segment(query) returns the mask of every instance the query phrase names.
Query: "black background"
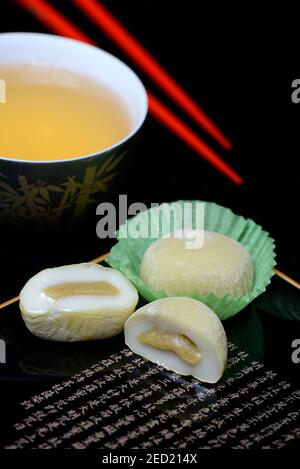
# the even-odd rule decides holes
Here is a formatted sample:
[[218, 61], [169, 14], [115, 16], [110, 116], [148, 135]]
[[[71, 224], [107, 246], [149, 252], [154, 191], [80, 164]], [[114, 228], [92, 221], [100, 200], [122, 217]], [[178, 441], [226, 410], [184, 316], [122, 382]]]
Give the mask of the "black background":
[[[225, 152], [180, 111], [107, 39], [68, 1], [52, 1], [102, 47], [121, 58], [136, 70], [146, 86], [172, 108], [243, 176], [245, 183], [239, 187], [224, 177], [149, 116], [131, 166], [122, 183], [119, 193], [128, 194], [129, 202], [139, 201], [147, 204], [182, 199], [198, 199], [213, 201], [230, 208], [236, 213], [252, 218], [266, 229], [276, 241], [278, 268], [296, 279], [300, 280], [298, 219], [299, 209], [300, 104], [291, 103], [292, 80], [300, 77], [300, 47], [299, 36], [300, 12], [293, 10], [283, 12], [269, 11], [223, 11], [218, 7], [209, 12], [201, 6], [202, 2], [194, 1], [177, 2], [152, 0], [136, 0], [126, 1], [108, 0], [103, 2], [186, 89], [234, 143], [232, 152]], [[89, 260], [107, 251], [112, 243], [97, 239], [95, 229], [97, 216], [85, 227], [55, 237], [33, 233], [30, 238], [20, 230], [11, 238], [3, 237], [0, 249], [1, 261], [0, 302], [17, 294], [27, 279], [39, 270], [48, 266]], [[296, 374], [296, 367], [291, 364], [289, 347], [292, 339], [296, 338], [295, 324], [285, 325], [279, 320], [268, 318], [266, 325], [268, 344], [274, 353], [269, 362], [280, 362], [283, 347], [285, 351], [283, 365], [292, 368], [291, 374]], [[10, 1], [1, 1], [0, 31], [31, 31], [48, 32], [41, 24]], [[10, 314], [18, 314], [16, 307]]]
[[[299, 168], [300, 143], [298, 126], [300, 114], [300, 106], [291, 102], [291, 81], [300, 76], [298, 29], [300, 21], [300, 14], [293, 10], [282, 13], [257, 11], [227, 12], [218, 9], [209, 12], [195, 1], [173, 2], [150, 0], [132, 0], [128, 2], [111, 0], [104, 2], [111, 10], [197, 101], [233, 142], [235, 146], [230, 153], [223, 150], [187, 118], [137, 69], [146, 86], [166, 103], [192, 127], [242, 175], [245, 181], [244, 186], [237, 186], [218, 172], [151, 117], [147, 120], [133, 165], [123, 182], [120, 193], [128, 194], [129, 201], [160, 202], [181, 199], [199, 199], [213, 201], [229, 207], [235, 212], [252, 218], [266, 229], [276, 239], [278, 267], [296, 279], [300, 277], [298, 258]], [[97, 220], [95, 215], [88, 233], [77, 230], [53, 248], [50, 240], [35, 239], [31, 247], [20, 231], [13, 243], [6, 242], [3, 250], [12, 264], [6, 263], [5, 290], [1, 292], [1, 299], [19, 290], [26, 279], [40, 267], [54, 264], [59, 259], [67, 262], [88, 260], [104, 252], [107, 246], [96, 237], [94, 228]], [[1, 4], [0, 31], [34, 31], [49, 32], [36, 20], [9, 0]], [[123, 59], [134, 68], [133, 64], [68, 1], [52, 2], [74, 21], [101, 46]], [[11, 267], [20, 264], [18, 279]]]

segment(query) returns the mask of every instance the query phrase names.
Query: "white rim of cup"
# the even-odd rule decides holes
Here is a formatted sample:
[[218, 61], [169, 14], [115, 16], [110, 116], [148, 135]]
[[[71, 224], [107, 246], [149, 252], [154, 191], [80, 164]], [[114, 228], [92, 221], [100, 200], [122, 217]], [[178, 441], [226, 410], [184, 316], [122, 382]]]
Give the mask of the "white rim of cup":
[[[42, 33], [20, 32], [9, 32], [7, 33], [0, 33], [0, 46], [2, 39], [7, 40], [7, 39], [20, 40], [21, 47], [24, 46], [21, 40], [32, 39], [40, 39], [63, 44], [73, 44], [75, 47], [91, 51], [92, 50], [97, 54], [99, 54], [117, 64], [129, 74], [136, 83], [137, 89], [142, 99], [142, 106], [141, 115], [137, 122], [129, 133], [125, 137], [114, 144], [108, 147], [93, 153], [76, 157], [70, 158], [47, 160], [26, 160], [10, 157], [0, 156], [0, 161], [18, 162], [32, 164], [48, 164], [72, 162], [91, 158], [105, 154], [112, 151], [130, 140], [141, 128], [146, 118], [148, 111], [148, 99], [146, 90], [142, 82], [136, 73], [126, 64], [115, 56], [104, 50], [93, 45], [65, 37]], [[11, 60], [10, 64], [17, 63], [12, 61]], [[26, 61], [22, 63], [28, 63]], [[63, 67], [60, 67], [63, 71]], [[80, 75], [80, 70], [78, 72]]]

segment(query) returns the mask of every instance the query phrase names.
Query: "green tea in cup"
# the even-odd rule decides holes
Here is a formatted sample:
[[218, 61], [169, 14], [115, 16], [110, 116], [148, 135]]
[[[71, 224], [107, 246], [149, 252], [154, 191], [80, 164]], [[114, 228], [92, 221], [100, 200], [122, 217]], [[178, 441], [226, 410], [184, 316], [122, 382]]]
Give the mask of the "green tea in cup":
[[6, 86], [6, 102], [0, 105], [0, 155], [12, 159], [41, 161], [48, 160], [57, 160], [73, 158], [101, 151], [115, 144], [126, 136], [130, 130], [131, 124], [130, 117], [122, 100], [106, 86], [88, 77], [81, 74], [45, 65], [35, 65], [23, 64], [4, 66], [0, 64], [0, 76]]

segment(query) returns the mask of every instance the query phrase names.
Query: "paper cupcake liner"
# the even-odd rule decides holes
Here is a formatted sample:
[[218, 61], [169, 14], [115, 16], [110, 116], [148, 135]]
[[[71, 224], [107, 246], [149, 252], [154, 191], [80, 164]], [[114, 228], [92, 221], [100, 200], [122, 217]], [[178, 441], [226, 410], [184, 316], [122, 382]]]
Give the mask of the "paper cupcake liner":
[[[178, 292], [171, 296], [187, 296], [200, 300], [208, 306], [218, 315], [221, 320], [227, 319], [235, 315], [264, 291], [269, 283], [273, 274], [273, 268], [276, 264], [275, 257], [275, 244], [273, 239], [258, 225], [254, 221], [235, 214], [229, 209], [212, 202], [204, 202], [204, 229], [223, 234], [241, 243], [252, 257], [254, 272], [254, 280], [251, 293], [235, 298], [228, 294], [221, 298], [212, 293], [206, 295], [202, 295], [196, 292], [190, 295], [184, 295]], [[164, 235], [163, 221], [167, 208], [172, 208], [173, 218], [172, 230], [182, 228], [182, 205], [187, 202], [193, 203], [193, 208], [190, 217], [185, 220], [185, 226], [195, 229], [199, 228], [203, 230], [203, 226], [197, 226], [196, 205], [199, 201], [179, 201], [169, 204], [163, 204], [140, 213], [123, 224], [117, 233], [118, 243], [113, 247], [107, 260], [108, 264], [124, 273], [128, 279], [132, 281], [140, 293], [147, 301], [151, 301], [168, 296], [162, 291], [152, 291], [140, 277], [140, 267], [143, 256], [146, 250], [157, 238], [140, 236], [132, 237], [130, 233], [134, 227], [145, 227], [154, 226]]]

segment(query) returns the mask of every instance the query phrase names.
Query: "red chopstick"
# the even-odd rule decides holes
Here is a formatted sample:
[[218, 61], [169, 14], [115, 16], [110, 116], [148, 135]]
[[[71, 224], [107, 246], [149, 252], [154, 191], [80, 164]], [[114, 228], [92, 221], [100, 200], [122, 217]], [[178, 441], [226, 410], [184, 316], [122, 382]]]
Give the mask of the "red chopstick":
[[175, 102], [199, 125], [226, 149], [232, 149], [232, 144], [216, 126], [208, 116], [203, 112], [199, 106], [173, 78], [141, 44], [102, 4], [102, 3], [96, 0], [73, 0], [73, 3], [79, 7], [112, 41], [132, 59], [134, 63], [138, 66]]
[[243, 183], [243, 179], [224, 161], [193, 131], [166, 106], [148, 91], [149, 110], [151, 110], [151, 114], [161, 123], [178, 136], [182, 140], [216, 168], [234, 182], [239, 185]]
[[[242, 184], [244, 179], [237, 173], [224, 161], [194, 132], [179, 118], [161, 102], [148, 91], [149, 112], [161, 123], [181, 139], [201, 156], [236, 184]], [[50, 3], [45, 0], [15, 0], [15, 2], [31, 13], [41, 22], [54, 32], [80, 41], [96, 45], [92, 40]]]
[[56, 8], [46, 1], [32, 0], [14, 0], [17, 4], [21, 6], [29, 12], [52, 31], [60, 35], [62, 35], [84, 42], [94, 45], [94, 42], [75, 25], [56, 9]]

